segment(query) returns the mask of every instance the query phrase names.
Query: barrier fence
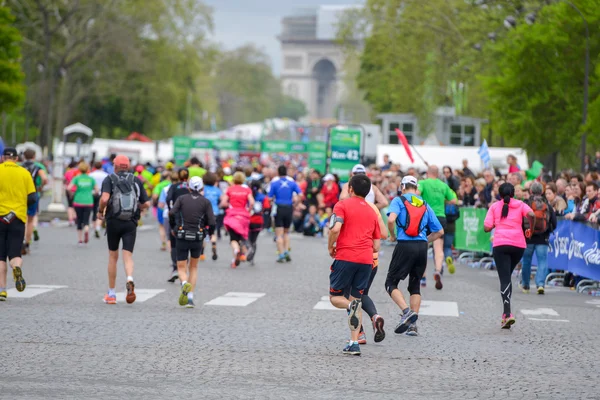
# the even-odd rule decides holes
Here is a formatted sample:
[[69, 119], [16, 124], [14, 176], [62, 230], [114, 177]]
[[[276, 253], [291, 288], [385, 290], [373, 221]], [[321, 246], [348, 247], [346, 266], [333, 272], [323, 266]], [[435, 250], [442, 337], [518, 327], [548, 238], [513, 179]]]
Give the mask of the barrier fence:
[[[552, 270], [564, 270], [589, 279], [600, 280], [600, 231], [596, 225], [565, 220], [559, 220], [556, 230], [549, 237], [548, 267]], [[484, 220], [487, 213], [487, 209], [465, 207], [460, 209], [460, 216], [456, 223], [456, 228], [454, 245], [457, 250], [487, 254], [491, 253], [491, 234], [483, 231]], [[534, 258], [533, 265], [537, 264]]]

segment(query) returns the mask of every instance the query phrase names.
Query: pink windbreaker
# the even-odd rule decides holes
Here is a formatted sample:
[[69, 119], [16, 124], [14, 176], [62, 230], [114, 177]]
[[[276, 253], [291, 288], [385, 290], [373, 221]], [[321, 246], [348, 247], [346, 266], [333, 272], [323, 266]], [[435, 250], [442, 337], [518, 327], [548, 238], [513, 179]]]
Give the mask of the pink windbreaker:
[[529, 206], [521, 201], [515, 199], [511, 199], [509, 205], [509, 211], [507, 217], [503, 219], [501, 217], [504, 201], [499, 201], [493, 204], [489, 209], [484, 222], [484, 226], [488, 228], [495, 228], [493, 235], [493, 247], [508, 245], [520, 248], [527, 248], [525, 237], [522, 228], [523, 217], [533, 210]]

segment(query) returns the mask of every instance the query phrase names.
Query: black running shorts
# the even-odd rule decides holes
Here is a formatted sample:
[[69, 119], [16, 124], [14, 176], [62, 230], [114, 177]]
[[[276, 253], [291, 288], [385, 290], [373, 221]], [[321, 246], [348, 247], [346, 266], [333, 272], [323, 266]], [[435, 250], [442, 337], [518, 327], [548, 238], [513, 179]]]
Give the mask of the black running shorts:
[[409, 287], [410, 294], [420, 294], [419, 288], [421, 278], [426, 270], [428, 245], [427, 241], [398, 241], [393, 253], [386, 280], [386, 289], [390, 287], [397, 288], [398, 282], [405, 280], [410, 274]]
[[200, 257], [202, 253], [203, 247], [202, 241], [188, 241], [181, 239], [177, 239], [176, 245], [177, 253], [177, 261], [187, 261], [188, 257], [196, 259]]
[[25, 224], [20, 220], [16, 218], [9, 224], [7, 224], [0, 222], [0, 261], [6, 262], [7, 257], [10, 261], [15, 258], [21, 257], [21, 248], [23, 244], [25, 233]]
[[293, 207], [290, 205], [277, 205], [277, 213], [275, 217], [275, 228], [282, 228], [289, 229], [292, 224], [293, 220]]
[[345, 290], [350, 290], [350, 295], [355, 298], [361, 298], [368, 286], [372, 270], [373, 269], [371, 264], [362, 264], [339, 260], [335, 260], [330, 268], [330, 296], [343, 296]]
[[108, 219], [106, 225], [106, 232], [109, 251], [118, 251], [121, 240], [123, 242], [122, 249], [126, 251], [133, 252], [136, 240], [137, 226], [137, 222], [133, 221], [124, 221], [113, 219]]

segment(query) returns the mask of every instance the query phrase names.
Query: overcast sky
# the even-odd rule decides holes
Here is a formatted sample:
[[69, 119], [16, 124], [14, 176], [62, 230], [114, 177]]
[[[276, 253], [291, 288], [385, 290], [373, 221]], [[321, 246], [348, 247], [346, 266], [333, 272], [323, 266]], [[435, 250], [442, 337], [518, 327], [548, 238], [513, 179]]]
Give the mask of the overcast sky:
[[361, 3], [361, 0], [203, 0], [203, 2], [211, 6], [214, 11], [213, 15], [215, 24], [214, 40], [224, 45], [226, 49], [231, 49], [251, 42], [266, 52], [271, 59], [275, 75], [279, 75], [281, 67], [280, 45], [277, 38], [281, 31], [281, 19], [285, 16], [292, 14], [294, 10], [305, 7], [315, 7], [321, 5], [340, 5]]

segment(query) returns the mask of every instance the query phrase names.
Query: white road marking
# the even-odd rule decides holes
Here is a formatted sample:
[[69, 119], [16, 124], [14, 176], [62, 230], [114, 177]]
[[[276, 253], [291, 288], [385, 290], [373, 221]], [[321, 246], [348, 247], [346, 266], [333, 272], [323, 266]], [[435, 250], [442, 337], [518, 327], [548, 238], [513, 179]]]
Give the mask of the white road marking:
[[58, 289], [67, 288], [67, 286], [53, 285], [26, 285], [26, 289], [22, 292], [18, 292], [15, 287], [8, 290], [7, 289], [8, 299], [15, 298], [29, 298]]
[[242, 307], [247, 306], [262, 297], [266, 295], [266, 293], [237, 292], [229, 292], [224, 295], [211, 300], [204, 305], [223, 306], [235, 306]]
[[333, 306], [330, 301], [329, 296], [322, 296], [320, 301], [313, 307], [313, 309], [318, 310], [343, 310], [344, 309], [340, 309]]
[[550, 308], [539, 308], [535, 309], [524, 309], [520, 310], [522, 314], [526, 315], [539, 316], [544, 315], [555, 316], [559, 316], [559, 313], [554, 310]]
[[592, 300], [590, 301], [586, 301], [586, 304], [597, 305], [595, 306], [600, 307], [600, 300]]
[[459, 317], [459, 311], [458, 306], [456, 302], [440, 301], [433, 301], [423, 300], [421, 303], [421, 307], [418, 315], [436, 316], [455, 317]]
[[[139, 303], [144, 302], [148, 300], [165, 291], [165, 289], [139, 289], [135, 289], [136, 298], [135, 303]], [[116, 294], [117, 302], [126, 302], [126, 292], [117, 292]]]
[[542, 321], [559, 322], [569, 322], [569, 320], [561, 319], [553, 319], [535, 318], [528, 318], [529, 320], [538, 321]]

